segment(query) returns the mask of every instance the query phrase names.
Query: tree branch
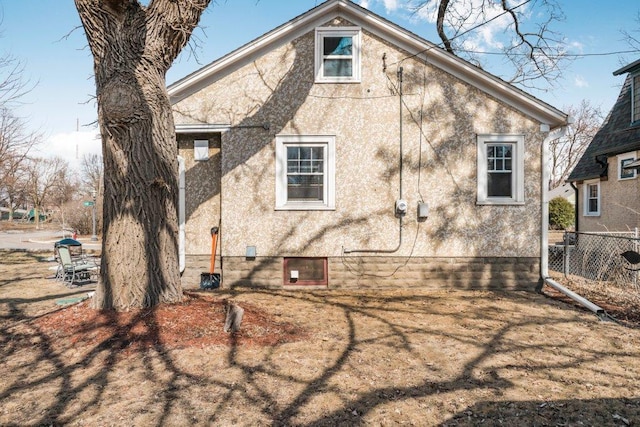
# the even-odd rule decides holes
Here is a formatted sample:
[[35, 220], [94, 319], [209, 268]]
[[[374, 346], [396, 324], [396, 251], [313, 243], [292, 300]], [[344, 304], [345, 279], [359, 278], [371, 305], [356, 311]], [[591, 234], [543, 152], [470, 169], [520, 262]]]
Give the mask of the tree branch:
[[449, 0], [441, 0], [438, 8], [437, 23], [437, 30], [438, 34], [442, 41], [446, 50], [451, 53], [454, 53], [451, 43], [444, 30], [444, 26], [445, 18], [447, 10], [449, 4]]

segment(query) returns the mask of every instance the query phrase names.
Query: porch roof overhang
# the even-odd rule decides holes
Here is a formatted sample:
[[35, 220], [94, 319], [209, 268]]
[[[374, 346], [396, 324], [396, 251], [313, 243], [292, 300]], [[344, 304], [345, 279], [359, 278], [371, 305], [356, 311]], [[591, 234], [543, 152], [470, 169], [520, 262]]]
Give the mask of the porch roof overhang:
[[229, 131], [231, 128], [231, 124], [175, 124], [175, 132], [178, 134], [208, 133], [221, 133]]

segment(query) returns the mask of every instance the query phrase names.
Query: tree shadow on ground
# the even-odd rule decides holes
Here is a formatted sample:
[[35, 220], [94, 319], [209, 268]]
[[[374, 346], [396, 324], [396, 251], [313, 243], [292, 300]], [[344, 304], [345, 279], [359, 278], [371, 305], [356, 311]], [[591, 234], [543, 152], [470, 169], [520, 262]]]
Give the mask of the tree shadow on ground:
[[[176, 349], [161, 339], [156, 309], [135, 316], [118, 327], [147, 344], [144, 351], [129, 351], [130, 343], [110, 337], [88, 345], [80, 342], [61, 346], [56, 335], [37, 327], [29, 317], [14, 311], [12, 325], [1, 331], [4, 386], [0, 390], [0, 401], [6, 410], [1, 423], [32, 424], [67, 424], [84, 420], [100, 424], [117, 420], [148, 425], [223, 423], [277, 425], [354, 425], [406, 421], [425, 412], [425, 424], [469, 425], [475, 420], [509, 421], [519, 413], [519, 422], [530, 425], [557, 413], [569, 422], [581, 411], [587, 413], [586, 423], [601, 416], [601, 403], [609, 404], [615, 414], [630, 420], [637, 418], [637, 367], [624, 365], [640, 356], [636, 347], [616, 345], [617, 337], [629, 331], [599, 330], [589, 337], [590, 324], [570, 309], [563, 311], [535, 295], [480, 292], [459, 295], [449, 292], [408, 294], [394, 291], [360, 292], [326, 291], [296, 292], [238, 288], [217, 295], [255, 306], [312, 331], [306, 341], [256, 348], [231, 338], [227, 346]], [[596, 391], [624, 397], [599, 400], [587, 396]]]

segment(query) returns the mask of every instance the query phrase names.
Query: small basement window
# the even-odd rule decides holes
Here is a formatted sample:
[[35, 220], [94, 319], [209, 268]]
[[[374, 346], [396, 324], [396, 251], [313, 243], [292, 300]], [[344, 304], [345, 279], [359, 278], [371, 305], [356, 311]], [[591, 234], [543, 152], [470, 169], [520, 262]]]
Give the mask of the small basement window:
[[283, 285], [316, 286], [328, 286], [328, 277], [327, 258], [309, 257], [297, 257], [293, 258], [284, 258], [284, 278]]

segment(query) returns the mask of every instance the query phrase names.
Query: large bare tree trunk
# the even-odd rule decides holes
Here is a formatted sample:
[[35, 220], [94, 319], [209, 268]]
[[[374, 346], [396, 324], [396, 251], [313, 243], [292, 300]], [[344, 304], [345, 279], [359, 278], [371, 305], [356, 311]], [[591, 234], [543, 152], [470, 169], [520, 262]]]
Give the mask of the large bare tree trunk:
[[178, 179], [177, 148], [173, 120], [165, 80], [166, 71], [187, 42], [210, 0], [152, 0], [146, 8], [136, 0], [74, 0], [93, 55], [98, 107], [98, 119], [102, 136], [104, 175], [103, 235], [101, 280], [96, 293], [96, 308], [124, 310], [134, 307], [150, 307], [162, 302], [172, 303], [182, 300], [178, 258]]

